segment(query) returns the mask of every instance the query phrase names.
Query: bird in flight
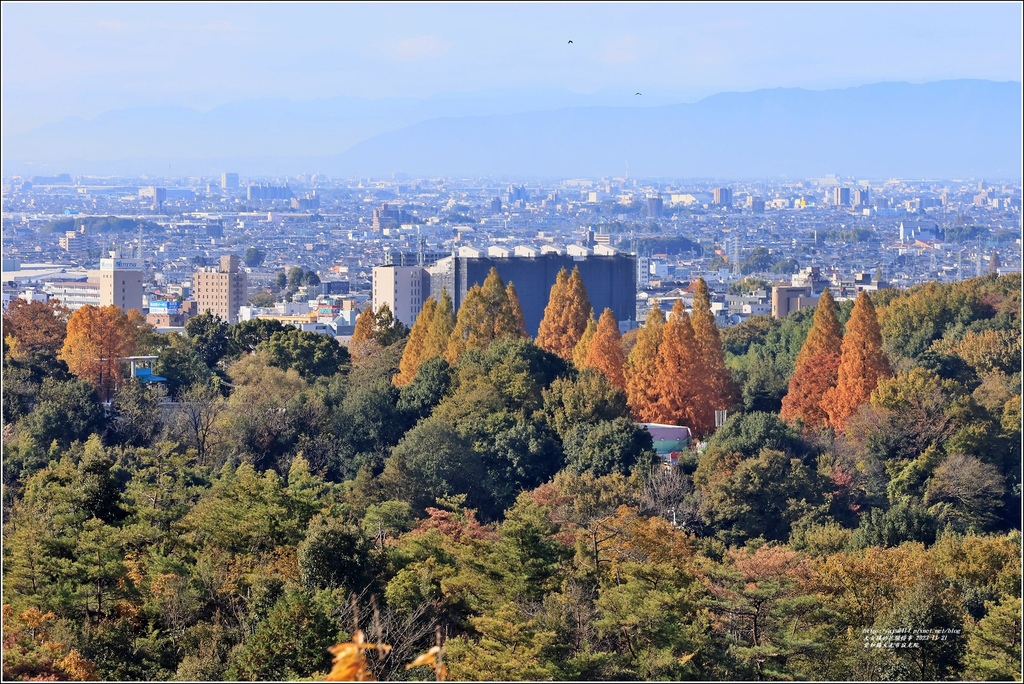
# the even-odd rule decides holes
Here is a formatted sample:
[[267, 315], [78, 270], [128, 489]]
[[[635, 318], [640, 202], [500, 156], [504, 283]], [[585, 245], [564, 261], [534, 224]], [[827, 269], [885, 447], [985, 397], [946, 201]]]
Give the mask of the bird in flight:
[[568, 44], [573, 44], [573, 41], [572, 40], [568, 40]]
[[642, 93], [638, 92], [636, 92], [635, 95], [638, 96], [642, 95]]

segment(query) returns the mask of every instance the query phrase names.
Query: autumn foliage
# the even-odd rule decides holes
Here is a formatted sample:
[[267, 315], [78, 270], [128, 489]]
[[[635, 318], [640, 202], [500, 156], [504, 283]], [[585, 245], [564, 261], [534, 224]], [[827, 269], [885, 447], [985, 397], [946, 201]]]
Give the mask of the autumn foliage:
[[655, 388], [658, 399], [653, 411], [654, 422], [688, 426], [699, 434], [706, 434], [712, 427], [700, 422], [697, 403], [701, 400], [698, 385], [699, 379], [698, 352], [692, 324], [681, 299], [676, 302], [664, 326], [657, 358]]
[[396, 386], [408, 385], [414, 379], [420, 365], [425, 359], [424, 354], [427, 339], [437, 306], [435, 298], [431, 295], [425, 302], [411, 329], [399, 366], [400, 372], [393, 380]]
[[4, 337], [16, 358], [31, 356], [42, 353], [56, 355], [62, 346], [66, 333], [70, 311], [57, 300], [27, 302], [21, 299], [13, 299], [3, 315], [3, 327]]
[[624, 369], [627, 399], [634, 419], [645, 422], [655, 422], [655, 407], [658, 401], [657, 386], [657, 366], [665, 321], [664, 314], [655, 299], [646, 317], [645, 325], [637, 333], [636, 342], [629, 354]]
[[596, 331], [588, 347], [585, 366], [595, 368], [601, 371], [617, 389], [625, 390], [626, 385], [624, 373], [625, 357], [622, 347], [618, 324], [611, 309], [607, 307], [602, 314], [596, 328]]
[[58, 357], [66, 362], [71, 373], [93, 385], [104, 398], [110, 398], [124, 379], [120, 359], [134, 354], [139, 327], [145, 323], [137, 309], [125, 314], [116, 306], [99, 307], [87, 305], [73, 312], [68, 321], [67, 334]]
[[430, 358], [444, 356], [447, 350], [449, 340], [456, 323], [452, 300], [446, 289], [442, 289], [441, 297], [432, 316], [431, 321], [424, 338], [421, 360], [425, 360]]
[[578, 268], [574, 267], [572, 273], [567, 275], [565, 269], [560, 270], [552, 287], [547, 305], [540, 325], [536, 342], [540, 347], [555, 354], [568, 361], [572, 361], [574, 349], [586, 330], [587, 322], [591, 315], [592, 308]]
[[828, 416], [822, 405], [822, 397], [836, 385], [842, 348], [842, 330], [836, 314], [834, 301], [828, 287], [822, 293], [816, 307], [812, 326], [796, 359], [794, 372], [790, 379], [787, 393], [782, 402], [781, 417], [789, 422], [799, 418], [807, 427], [822, 427], [828, 422]]
[[828, 391], [823, 399], [830, 425], [838, 431], [842, 430], [846, 421], [860, 405], [868, 401], [879, 380], [891, 376], [891, 368], [882, 347], [882, 340], [875, 308], [866, 292], [862, 291], [857, 298], [843, 340], [836, 387]]
[[691, 321], [693, 329], [697, 358], [697, 364], [694, 369], [699, 375], [697, 402], [695, 409], [697, 424], [713, 429], [715, 411], [729, 409], [735, 401], [738, 391], [726, 366], [721, 339], [710, 304], [710, 297], [707, 285], [703, 278], [699, 278], [696, 283]]
[[523, 326], [523, 314], [514, 289], [506, 287], [496, 269], [492, 268], [482, 286], [476, 285], [470, 288], [460, 308], [447, 346], [446, 359], [453, 364], [468, 349], [482, 349], [494, 341], [506, 338], [521, 338], [527, 336]]
[[371, 357], [379, 351], [379, 345], [375, 339], [376, 319], [372, 306], [368, 305], [359, 315], [356, 320], [356, 324], [349, 345], [349, 350], [353, 359], [357, 361]]
[[572, 361], [576, 368], [581, 370], [588, 367], [587, 360], [589, 350], [591, 342], [597, 330], [597, 321], [591, 312], [591, 316], [588, 318], [587, 325], [582, 336], [574, 348]]

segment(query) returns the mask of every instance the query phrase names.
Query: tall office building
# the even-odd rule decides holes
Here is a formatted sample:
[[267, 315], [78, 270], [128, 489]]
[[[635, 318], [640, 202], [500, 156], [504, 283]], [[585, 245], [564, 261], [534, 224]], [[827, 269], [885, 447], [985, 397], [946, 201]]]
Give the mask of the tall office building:
[[219, 267], [196, 269], [193, 280], [193, 290], [198, 312], [202, 313], [209, 312], [219, 317], [230, 324], [238, 322], [239, 308], [247, 302], [247, 274], [239, 268], [238, 255], [226, 255], [221, 257]]
[[396, 319], [410, 327], [414, 324], [422, 308], [423, 302], [430, 294], [430, 282], [426, 269], [420, 266], [383, 265], [374, 267], [372, 273], [372, 306], [375, 313], [386, 302]]
[[113, 305], [119, 307], [124, 313], [134, 308], [141, 313], [143, 306], [143, 273], [141, 262], [132, 259], [110, 258], [100, 260], [99, 281], [100, 306], [106, 306]]
[[850, 206], [850, 188], [836, 187], [833, 190], [833, 206]]
[[230, 173], [226, 172], [221, 174], [221, 189], [239, 189], [239, 173]]
[[649, 217], [660, 217], [662, 214], [664, 205], [663, 203], [663, 199], [660, 194], [646, 197], [647, 205], [647, 213]]
[[855, 206], [862, 207], [868, 207], [870, 203], [870, 192], [868, 188], [860, 188], [855, 191], [854, 198]]
[[732, 203], [732, 196], [731, 189], [727, 188], [715, 188], [713, 194], [713, 204], [719, 206], [731, 207]]

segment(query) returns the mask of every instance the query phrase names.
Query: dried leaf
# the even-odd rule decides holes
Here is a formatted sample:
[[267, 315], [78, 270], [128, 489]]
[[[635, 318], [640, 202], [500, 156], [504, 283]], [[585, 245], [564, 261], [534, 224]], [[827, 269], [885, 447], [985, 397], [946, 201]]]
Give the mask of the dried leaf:
[[374, 648], [383, 654], [391, 650], [391, 646], [386, 644], [377, 644], [367, 643], [362, 630], [357, 630], [353, 636], [353, 641], [328, 647], [328, 651], [334, 655], [332, 670], [324, 680], [329, 681], [375, 681], [372, 673], [367, 666], [363, 651]]

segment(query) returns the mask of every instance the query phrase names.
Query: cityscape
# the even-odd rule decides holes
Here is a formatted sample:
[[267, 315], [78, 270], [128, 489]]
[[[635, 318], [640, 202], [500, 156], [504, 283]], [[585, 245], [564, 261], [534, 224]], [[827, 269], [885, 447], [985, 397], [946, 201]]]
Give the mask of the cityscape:
[[[468, 179], [382, 179], [330, 180], [315, 174], [283, 179], [248, 179], [227, 171], [220, 178], [144, 179], [59, 176], [5, 179], [3, 190], [4, 300], [58, 298], [70, 307], [115, 303], [100, 294], [101, 259], [131, 263], [133, 293], [118, 306], [146, 311], [160, 332], [183, 331], [188, 317], [209, 310], [231, 323], [267, 316], [346, 339], [360, 310], [387, 302], [399, 320], [411, 328], [426, 296], [440, 294], [441, 285], [399, 295], [393, 281], [401, 271], [427, 270], [446, 257], [511, 260], [555, 254], [579, 261], [601, 255], [630, 257], [635, 279], [624, 296], [636, 301], [615, 307], [623, 333], [642, 324], [648, 300], [676, 297], [699, 277], [708, 281], [719, 326], [735, 325], [756, 314], [783, 317], [796, 306], [773, 304], [773, 293], [794, 293], [806, 286], [806, 306], [827, 285], [839, 300], [855, 298], [859, 291], [958, 280], [1021, 270], [1021, 184], [988, 180], [859, 180], [833, 176], [792, 182], [737, 183], [635, 180], [628, 177], [503, 183]], [[203, 274], [208, 270], [237, 273], [231, 299], [209, 308], [202, 299], [220, 286]], [[534, 290], [530, 306], [534, 332], [558, 267], [552, 269]], [[315, 275], [315, 283], [276, 283], [294, 267]], [[233, 265], [222, 267], [224, 257], [234, 257]]]
[[1022, 667], [1022, 393], [1024, 6], [1020, 3], [437, 3], [5, 3], [1, 5], [0, 285], [2, 290], [2, 681], [568, 681], [1021, 681]]

